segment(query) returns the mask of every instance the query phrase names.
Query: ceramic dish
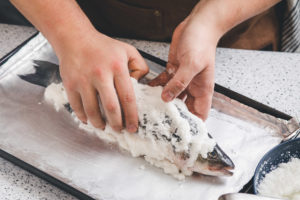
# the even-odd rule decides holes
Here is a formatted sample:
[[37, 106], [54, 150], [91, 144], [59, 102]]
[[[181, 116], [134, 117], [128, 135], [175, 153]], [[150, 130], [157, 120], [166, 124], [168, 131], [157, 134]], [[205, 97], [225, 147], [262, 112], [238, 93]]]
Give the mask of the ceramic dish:
[[300, 138], [298, 138], [280, 144], [272, 149], [267, 153], [265, 155], [260, 161], [256, 169], [253, 181], [254, 191], [255, 194], [258, 194], [258, 187], [260, 183], [266, 175], [267, 174], [273, 170], [277, 168], [280, 163], [287, 163], [292, 158], [300, 158]]

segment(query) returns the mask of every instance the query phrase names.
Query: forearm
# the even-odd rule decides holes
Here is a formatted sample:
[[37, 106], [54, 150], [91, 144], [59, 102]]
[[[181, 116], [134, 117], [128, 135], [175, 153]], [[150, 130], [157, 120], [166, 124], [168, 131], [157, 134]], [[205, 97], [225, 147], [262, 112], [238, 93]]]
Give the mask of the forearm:
[[238, 0], [201, 0], [195, 7], [191, 13], [189, 17], [195, 19], [192, 21], [197, 21], [203, 24], [207, 27], [214, 31], [214, 33], [219, 40], [224, 34], [235, 26], [244, 21], [268, 9], [278, 3], [281, 0], [254, 0], [250, 1]]
[[60, 47], [65, 45], [74, 41], [79, 41], [85, 35], [88, 30], [93, 30], [94, 28], [89, 20], [77, 4], [75, 0], [14, 0], [10, 0], [24, 16], [33, 23], [36, 28], [44, 34], [54, 48], [57, 53], [63, 51]]

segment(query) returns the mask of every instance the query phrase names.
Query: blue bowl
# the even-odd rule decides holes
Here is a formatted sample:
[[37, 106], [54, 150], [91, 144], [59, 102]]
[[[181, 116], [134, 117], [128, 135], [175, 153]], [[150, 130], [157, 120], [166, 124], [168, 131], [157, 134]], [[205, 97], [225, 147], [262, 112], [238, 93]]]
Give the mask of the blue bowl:
[[292, 158], [300, 158], [300, 138], [297, 138], [280, 144], [272, 149], [267, 153], [264, 156], [260, 161], [255, 171], [255, 173], [253, 181], [254, 193], [258, 195], [258, 187], [260, 183], [266, 175], [267, 174], [271, 171], [277, 168], [280, 163], [287, 163]]

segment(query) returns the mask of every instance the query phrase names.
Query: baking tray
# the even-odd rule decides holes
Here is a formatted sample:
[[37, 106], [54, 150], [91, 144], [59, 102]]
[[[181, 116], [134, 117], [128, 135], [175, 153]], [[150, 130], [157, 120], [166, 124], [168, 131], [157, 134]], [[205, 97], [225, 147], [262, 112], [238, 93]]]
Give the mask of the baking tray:
[[[40, 170], [29, 164], [2, 150], [0, 150], [0, 156], [8, 160], [26, 170], [32, 173], [71, 194], [80, 199], [94, 199], [89, 196], [83, 193], [61, 181]], [[226, 96], [230, 101], [233, 100], [237, 101], [252, 108], [262, 113], [268, 114], [268, 115], [285, 120], [291, 120], [292, 117], [284, 113], [260, 103], [226, 88], [220, 85], [216, 84], [215, 89], [216, 92]], [[0, 60], [0, 66], [8, 60], [12, 56], [29, 41], [39, 33], [35, 33], [23, 43], [10, 52]], [[140, 51], [143, 57], [150, 61], [155, 63], [161, 67], [166, 66], [166, 61], [160, 59], [144, 52]], [[241, 192], [251, 192], [251, 183], [249, 182], [244, 188]]]

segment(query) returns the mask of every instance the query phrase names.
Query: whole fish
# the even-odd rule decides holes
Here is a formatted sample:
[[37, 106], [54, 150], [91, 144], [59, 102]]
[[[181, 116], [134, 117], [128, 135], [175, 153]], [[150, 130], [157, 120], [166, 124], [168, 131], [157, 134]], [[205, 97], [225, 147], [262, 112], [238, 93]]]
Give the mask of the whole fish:
[[[127, 150], [133, 157], [142, 156], [151, 164], [164, 169], [165, 173], [170, 174], [179, 179], [183, 178], [190, 175], [194, 172], [214, 176], [233, 175], [232, 171], [234, 168], [234, 164], [230, 158], [226, 155], [209, 134], [202, 120], [189, 112], [186, 106], [181, 100], [177, 99], [169, 103], [163, 102], [160, 97], [162, 87], [151, 87], [132, 80], [136, 96], [138, 109], [139, 123], [138, 133], [132, 134], [124, 130], [120, 133], [115, 132], [108, 124], [104, 131], [95, 128], [90, 124], [84, 124], [77, 120], [80, 128], [97, 135], [103, 140], [109, 142], [116, 143], [123, 149]], [[46, 100], [54, 105], [58, 109], [64, 108], [73, 115], [76, 121], [76, 117], [69, 103], [60, 78], [58, 65], [46, 61], [34, 60], [34, 66], [36, 70], [35, 74], [19, 75], [20, 78], [34, 84], [46, 87], [45, 96]]]

